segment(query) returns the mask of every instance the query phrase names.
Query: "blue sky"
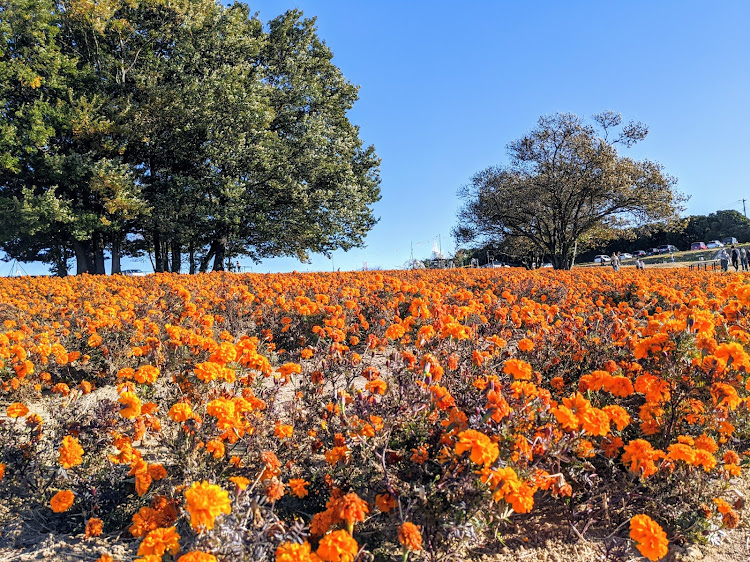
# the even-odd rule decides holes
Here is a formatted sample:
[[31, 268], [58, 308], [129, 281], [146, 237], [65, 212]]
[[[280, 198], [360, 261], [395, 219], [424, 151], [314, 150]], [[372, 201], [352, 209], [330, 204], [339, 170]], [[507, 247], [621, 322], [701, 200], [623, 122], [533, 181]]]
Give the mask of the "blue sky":
[[[742, 210], [741, 198], [750, 198], [750, 5], [747, 0], [714, 3], [685, 1], [569, 2], [444, 1], [264, 0], [249, 3], [264, 22], [291, 8], [300, 8], [307, 17], [317, 17], [318, 34], [334, 52], [334, 62], [351, 82], [360, 86], [360, 99], [349, 116], [359, 127], [364, 144], [373, 144], [381, 158], [382, 198], [373, 209], [380, 221], [368, 235], [366, 248], [335, 252], [332, 259], [314, 255], [310, 265], [291, 259], [267, 260], [260, 264], [242, 261], [254, 271], [359, 270], [365, 261], [371, 267], [398, 268], [408, 259], [413, 241], [415, 257], [427, 257], [439, 236], [445, 253], [454, 250], [450, 232], [456, 221], [457, 189], [485, 166], [506, 163], [506, 145], [532, 128], [540, 115], [562, 111], [587, 116], [609, 108], [650, 126], [648, 138], [627, 152], [634, 157], [654, 159], [679, 180], [678, 189], [691, 196], [686, 214], [705, 214], [721, 209]], [[148, 260], [124, 265], [150, 271]]]
[[267, 260], [254, 271], [361, 268], [364, 261], [371, 266], [400, 267], [409, 257], [412, 241], [416, 257], [427, 257], [438, 235], [446, 252], [454, 248], [449, 232], [456, 222], [457, 189], [481, 168], [506, 162], [506, 145], [532, 128], [540, 115], [563, 111], [589, 116], [607, 108], [621, 112], [626, 119], [640, 120], [651, 128], [647, 139], [627, 152], [636, 157], [657, 160], [679, 181], [679, 189], [690, 196], [687, 214], [703, 214], [726, 208], [742, 210], [741, 199], [750, 195], [750, 2], [630, 2], [370, 1], [265, 0], [251, 4], [264, 22], [291, 7], [301, 8], [306, 16], [316, 16], [319, 33], [334, 53], [334, 61], [350, 81], [360, 86], [360, 99], [349, 117], [359, 126], [365, 143], [374, 144], [382, 160], [382, 199], [374, 208], [380, 221], [368, 236], [366, 249], [336, 252], [332, 261], [317, 256], [309, 266], [292, 260]]

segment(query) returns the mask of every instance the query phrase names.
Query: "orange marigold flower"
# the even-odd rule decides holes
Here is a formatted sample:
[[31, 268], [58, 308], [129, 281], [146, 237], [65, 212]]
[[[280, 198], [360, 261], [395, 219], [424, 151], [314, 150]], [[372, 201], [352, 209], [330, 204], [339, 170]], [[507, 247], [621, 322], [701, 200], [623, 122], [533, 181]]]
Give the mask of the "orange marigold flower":
[[96, 537], [101, 535], [103, 531], [103, 521], [98, 518], [90, 518], [86, 524], [85, 531], [85, 535], [87, 538]]
[[305, 542], [301, 544], [288, 542], [278, 546], [275, 553], [275, 562], [311, 562], [311, 548], [309, 543]]
[[503, 367], [503, 372], [512, 376], [517, 380], [530, 380], [533, 372], [532, 367], [530, 364], [522, 360], [513, 358], [506, 361]]
[[382, 494], [377, 494], [375, 500], [375, 505], [380, 511], [384, 513], [388, 513], [397, 506], [397, 500], [392, 494], [388, 493]]
[[274, 436], [280, 439], [291, 438], [293, 434], [293, 426], [284, 424], [277, 424], [274, 429]]
[[249, 479], [241, 476], [235, 476], [229, 478], [230, 481], [237, 485], [240, 490], [245, 490], [249, 484], [250, 483]]
[[187, 503], [187, 509], [191, 516], [191, 526], [197, 531], [203, 528], [210, 530], [213, 529], [216, 517], [221, 513], [231, 514], [231, 501], [228, 493], [219, 486], [205, 481], [201, 482], [194, 482], [190, 488], [185, 491], [185, 495]]
[[720, 498], [713, 498], [713, 502], [717, 507], [718, 513], [724, 514], [731, 510], [732, 508], [730, 504], [724, 500]]
[[266, 497], [272, 502], [278, 501], [285, 493], [285, 485], [275, 477], [269, 481], [266, 490]]
[[499, 455], [499, 449], [497, 444], [492, 442], [488, 436], [476, 430], [468, 429], [458, 434], [459, 441], [455, 444], [455, 454], [460, 455], [467, 451], [470, 451], [470, 459], [477, 464], [485, 466], [489, 466], [496, 460]]
[[647, 515], [640, 514], [633, 517], [630, 522], [630, 537], [637, 543], [636, 546], [643, 556], [654, 562], [664, 557], [668, 551], [668, 542], [666, 534], [660, 525]]
[[533, 350], [534, 349], [534, 345], [533, 341], [527, 338], [522, 338], [518, 343], [518, 349], [523, 352], [528, 352]]
[[4, 478], [6, 469], [6, 465], [4, 463], [0, 463], [0, 480], [2, 480]]
[[64, 490], [56, 493], [50, 500], [50, 506], [55, 513], [61, 513], [67, 511], [71, 507], [74, 502], [75, 496], [71, 490]]
[[217, 559], [214, 555], [200, 551], [192, 551], [181, 556], [177, 560], [177, 562], [217, 562]]
[[552, 413], [563, 428], [568, 431], [574, 431], [578, 429], [580, 422], [578, 418], [573, 411], [566, 406], [562, 405], [552, 409]]
[[170, 527], [168, 528], [158, 528], [151, 531], [146, 535], [139, 547], [137, 553], [139, 556], [154, 555], [161, 557], [164, 553], [168, 551], [174, 556], [180, 551], [179, 542], [180, 536], [176, 531], [176, 527]]
[[363, 522], [370, 510], [367, 502], [363, 500], [354, 492], [349, 492], [336, 502], [334, 512], [338, 518], [346, 522], [350, 535], [353, 531], [353, 526], [355, 522]]
[[81, 464], [84, 451], [77, 439], [71, 436], [66, 436], [63, 438], [63, 442], [59, 450], [59, 456], [58, 461], [63, 468], [68, 469]]
[[381, 379], [373, 379], [375, 380], [368, 381], [365, 386], [366, 390], [374, 394], [384, 395], [387, 389], [387, 383]]
[[288, 484], [293, 494], [299, 498], [305, 498], [308, 494], [308, 490], [306, 489], [309, 484], [306, 480], [297, 478], [293, 478], [288, 481]]
[[398, 541], [407, 551], [420, 551], [422, 548], [422, 536], [419, 527], [410, 522], [405, 522], [399, 527], [398, 534]]
[[627, 411], [619, 405], [609, 405], [602, 408], [602, 409], [607, 415], [612, 423], [614, 423], [618, 431], [622, 431], [626, 426], [630, 424], [631, 418]]
[[133, 392], [123, 392], [117, 400], [126, 407], [120, 410], [120, 415], [128, 419], [132, 419], [141, 414], [141, 408], [142, 402]]
[[353, 562], [359, 548], [357, 543], [346, 530], [338, 530], [332, 532], [321, 539], [316, 554], [320, 557], [323, 562]]
[[6, 413], [7, 417], [14, 418], [23, 417], [28, 414], [29, 410], [23, 403], [11, 403], [7, 408]]
[[111, 556], [107, 554], [103, 554], [94, 562], [114, 562], [114, 558]]
[[224, 443], [220, 440], [216, 439], [212, 439], [206, 443], [206, 451], [211, 454], [212, 454], [214, 458], [222, 458], [225, 453], [225, 448]]
[[625, 464], [630, 463], [629, 469], [636, 474], [640, 472], [643, 477], [651, 476], [657, 472], [657, 468], [653, 461], [661, 457], [661, 451], [655, 450], [650, 443], [642, 439], [637, 439], [629, 442], [624, 448], [624, 452], [622, 456], [622, 460]]
[[173, 421], [178, 422], [184, 422], [195, 416], [190, 405], [186, 403], [181, 402], [173, 405], [169, 410], [168, 415]]

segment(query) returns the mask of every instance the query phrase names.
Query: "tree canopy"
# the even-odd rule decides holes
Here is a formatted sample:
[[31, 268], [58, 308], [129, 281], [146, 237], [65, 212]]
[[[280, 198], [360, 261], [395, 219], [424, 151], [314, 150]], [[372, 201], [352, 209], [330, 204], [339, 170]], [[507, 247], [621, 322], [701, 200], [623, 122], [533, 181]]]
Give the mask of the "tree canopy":
[[291, 255], [305, 259], [309, 253], [360, 246], [375, 222], [370, 206], [379, 199], [379, 161], [372, 147], [365, 147], [347, 114], [357, 99], [357, 90], [332, 62], [332, 52], [317, 35], [314, 19], [305, 19], [299, 10], [288, 11], [265, 25], [242, 3], [224, 7], [215, 0], [110, 0], [96, 3], [83, 0], [0, 0], [0, 248], [10, 259], [46, 261], [60, 274], [67, 272], [67, 260], [75, 255], [78, 272], [104, 273], [105, 250], [112, 254], [112, 271], [119, 271], [120, 256], [150, 251], [157, 271], [180, 271], [185, 259], [190, 270], [223, 269], [226, 256], [265, 257]]
[[604, 112], [593, 117], [593, 125], [572, 114], [559, 114], [541, 117], [533, 131], [508, 145], [509, 164], [505, 166], [492, 166], [477, 173], [468, 185], [458, 192], [464, 203], [458, 213], [459, 225], [453, 229], [457, 242], [492, 243], [518, 248], [551, 256], [555, 269], [571, 268], [577, 246], [619, 228], [655, 221], [668, 221], [676, 218], [684, 198], [675, 188], [676, 181], [663, 172], [662, 165], [648, 160], [637, 161], [619, 154], [618, 147], [627, 148], [645, 138], [648, 131], [644, 124], [632, 122], [625, 124], [618, 113]]

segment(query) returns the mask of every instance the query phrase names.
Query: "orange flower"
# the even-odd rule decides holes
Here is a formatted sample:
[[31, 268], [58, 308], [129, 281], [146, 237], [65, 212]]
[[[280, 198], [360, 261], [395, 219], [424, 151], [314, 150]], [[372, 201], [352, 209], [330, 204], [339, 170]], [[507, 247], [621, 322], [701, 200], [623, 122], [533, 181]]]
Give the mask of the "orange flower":
[[177, 562], [217, 562], [217, 559], [214, 555], [200, 551], [192, 551], [181, 556], [177, 560]]
[[499, 449], [497, 444], [492, 442], [488, 436], [478, 431], [469, 429], [458, 434], [459, 441], [455, 444], [455, 454], [460, 455], [467, 451], [470, 451], [470, 459], [477, 464], [485, 466], [489, 466], [496, 460], [499, 455]]
[[353, 534], [353, 526], [355, 522], [363, 522], [369, 512], [369, 507], [367, 503], [359, 497], [356, 493], [349, 492], [336, 502], [336, 506], [334, 511], [336, 516], [340, 519], [346, 522], [349, 533]]
[[86, 524], [85, 531], [85, 535], [87, 538], [96, 537], [101, 535], [103, 531], [103, 521], [98, 518], [90, 518]]
[[134, 393], [125, 391], [121, 394], [118, 401], [126, 407], [120, 410], [120, 415], [128, 419], [132, 419], [141, 414], [141, 401]]
[[63, 438], [63, 442], [59, 450], [59, 456], [58, 461], [63, 468], [68, 469], [81, 464], [84, 451], [77, 439], [71, 436], [66, 436]]
[[187, 509], [191, 517], [191, 525], [195, 531], [199, 531], [204, 528], [208, 530], [213, 529], [216, 517], [221, 513], [231, 514], [231, 503], [228, 493], [220, 487], [203, 480], [202, 482], [194, 482], [189, 489], [185, 491], [185, 495], [187, 503]]
[[304, 498], [309, 494], [306, 488], [310, 483], [303, 479], [293, 478], [288, 481], [288, 484], [293, 494], [299, 498]]
[[517, 380], [530, 380], [533, 372], [532, 368], [530, 364], [522, 360], [513, 358], [506, 361], [503, 367], [503, 372], [512, 376]]
[[338, 530], [332, 532], [321, 539], [316, 554], [320, 557], [323, 562], [353, 562], [353, 561], [360, 547], [347, 531], [342, 530]]
[[653, 448], [650, 443], [642, 439], [631, 440], [624, 448], [625, 453], [621, 456], [624, 464], [630, 463], [629, 469], [635, 473], [640, 472], [643, 477], [651, 476], [657, 472], [657, 468], [653, 461], [659, 458], [663, 453]]
[[281, 424], [276, 424], [274, 431], [274, 436], [280, 439], [291, 438], [293, 434], [293, 428], [291, 425]]
[[272, 502], [278, 501], [285, 493], [285, 485], [275, 477], [269, 481], [266, 490], [266, 497]]
[[657, 561], [667, 555], [668, 549], [668, 542], [666, 534], [660, 525], [648, 516], [644, 514], [640, 514], [633, 517], [630, 522], [630, 537], [637, 543], [636, 546], [643, 556], [653, 561]]
[[397, 501], [395, 497], [389, 493], [383, 494], [377, 494], [375, 500], [375, 505], [380, 511], [384, 513], [388, 513], [397, 506]]
[[213, 457], [218, 459], [223, 457], [225, 453], [225, 447], [224, 443], [220, 440], [216, 439], [212, 439], [206, 443], [206, 451], [214, 456]]
[[286, 542], [278, 546], [275, 553], [275, 562], [311, 562], [311, 548], [309, 543], [305, 542], [302, 544]]
[[528, 352], [533, 350], [534, 349], [534, 345], [533, 341], [527, 338], [522, 338], [518, 343], [518, 349], [523, 352]]
[[237, 487], [241, 490], [245, 490], [249, 484], [250, 483], [249, 479], [241, 476], [236, 476], [228, 478], [230, 481], [237, 485]]
[[61, 513], [67, 511], [71, 507], [74, 502], [75, 496], [71, 490], [64, 490], [56, 493], [50, 500], [50, 506], [55, 513]]
[[178, 422], [184, 422], [191, 418], [194, 418], [194, 414], [190, 405], [186, 403], [181, 402], [173, 405], [169, 410], [168, 415], [173, 421]]
[[14, 418], [23, 417], [27, 415], [29, 411], [28, 407], [21, 403], [11, 403], [7, 408], [6, 413], [7, 417]]
[[138, 556], [155, 555], [161, 557], [164, 553], [168, 551], [174, 556], [180, 551], [179, 542], [180, 536], [176, 531], [175, 527], [168, 528], [157, 528], [147, 534], [140, 545], [137, 552]]
[[410, 522], [405, 522], [399, 527], [398, 534], [398, 541], [407, 551], [420, 551], [422, 548], [422, 536], [419, 527]]
[[4, 478], [6, 469], [6, 465], [4, 463], [0, 463], [0, 480], [2, 480]]

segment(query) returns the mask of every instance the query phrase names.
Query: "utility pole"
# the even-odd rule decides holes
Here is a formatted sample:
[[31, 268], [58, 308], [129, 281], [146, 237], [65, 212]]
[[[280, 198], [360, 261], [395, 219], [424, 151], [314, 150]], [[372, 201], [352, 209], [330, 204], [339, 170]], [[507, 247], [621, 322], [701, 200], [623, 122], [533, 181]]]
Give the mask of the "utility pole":
[[746, 218], [747, 216], [745, 203], [746, 201], [746, 199], [743, 198], [742, 200], [743, 206], [743, 213]]

